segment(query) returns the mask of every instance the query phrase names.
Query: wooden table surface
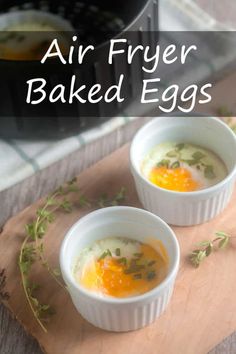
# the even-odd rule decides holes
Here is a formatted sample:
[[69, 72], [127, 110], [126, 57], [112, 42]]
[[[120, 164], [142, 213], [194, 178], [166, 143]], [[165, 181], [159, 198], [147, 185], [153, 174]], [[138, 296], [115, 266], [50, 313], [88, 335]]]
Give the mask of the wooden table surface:
[[[75, 175], [79, 173], [84, 169], [121, 146], [126, 142], [130, 140], [138, 128], [143, 125], [147, 118], [142, 118], [128, 124], [127, 126], [123, 127], [103, 138], [84, 147], [78, 151], [69, 155], [69, 156], [31, 177], [27, 180], [13, 187], [9, 190], [0, 193], [1, 205], [9, 208], [9, 203], [14, 204], [14, 209], [12, 206], [12, 214], [16, 213], [25, 206], [54, 189], [65, 181], [71, 179]], [[37, 343], [32, 337], [27, 335], [19, 323], [14, 319], [12, 319], [10, 315], [3, 305], [0, 306], [0, 354], [43, 354]], [[210, 354], [236, 354], [236, 332], [226, 339], [210, 352]], [[16, 196], [24, 196], [22, 203], [22, 198]], [[157, 353], [160, 354], [169, 354], [167, 353]], [[100, 354], [98, 353], [89, 353], [92, 354]], [[177, 349], [176, 354], [179, 354]]]

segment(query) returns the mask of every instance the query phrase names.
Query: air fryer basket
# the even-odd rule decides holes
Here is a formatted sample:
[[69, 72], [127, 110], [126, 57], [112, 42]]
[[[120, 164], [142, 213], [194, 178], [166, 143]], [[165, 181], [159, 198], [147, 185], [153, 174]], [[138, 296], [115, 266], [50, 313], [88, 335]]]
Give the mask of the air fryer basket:
[[[0, 136], [6, 138], [58, 138], [75, 134], [95, 124], [99, 124], [117, 114], [134, 99], [137, 93], [137, 82], [141, 83], [143, 78], [141, 58], [137, 60], [131, 69], [125, 62], [117, 60], [109, 71], [105, 65], [106, 59], [105, 54], [109, 44], [105, 40], [102, 46], [101, 42], [104, 33], [111, 33], [123, 35], [129, 31], [137, 31], [139, 40], [138, 44], [143, 41], [145, 45], [152, 41], [152, 36], [141, 35], [146, 31], [158, 31], [158, 0], [99, 0], [40, 0], [33, 1], [21, 0], [0, 0], [0, 11], [4, 13], [17, 10], [37, 9], [60, 15], [71, 23], [84, 43], [89, 43], [94, 40], [101, 44], [95, 49], [93, 61], [77, 73], [85, 84], [94, 84], [98, 82], [105, 87], [113, 85], [118, 76], [123, 73], [131, 78], [124, 88], [124, 94], [126, 98], [123, 104], [101, 104], [97, 105], [85, 104], [82, 109], [75, 105], [71, 107], [70, 117], [63, 114], [63, 105], [55, 113], [55, 107], [45, 105], [32, 106], [26, 104], [20, 88], [20, 83], [28, 81], [22, 75], [26, 67], [28, 72], [35, 73], [40, 73], [42, 66], [39, 62], [21, 62], [0, 60], [0, 72], [7, 75], [0, 82], [1, 101], [0, 110]], [[55, 82], [55, 68], [50, 62], [49, 66], [47, 81]], [[19, 78], [17, 86], [17, 74]], [[33, 73], [32, 78], [37, 76]], [[60, 83], [62, 78], [58, 77]]]

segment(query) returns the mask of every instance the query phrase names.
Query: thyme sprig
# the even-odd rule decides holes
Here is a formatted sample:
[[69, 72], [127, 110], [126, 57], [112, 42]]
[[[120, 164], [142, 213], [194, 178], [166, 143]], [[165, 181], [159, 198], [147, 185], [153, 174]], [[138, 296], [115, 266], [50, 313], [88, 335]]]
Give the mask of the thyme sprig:
[[202, 262], [213, 253], [216, 249], [221, 250], [227, 247], [233, 237], [229, 235], [224, 232], [217, 232], [215, 233], [216, 237], [212, 240], [207, 240], [202, 242], [198, 244], [199, 248], [192, 251], [189, 257], [190, 261], [194, 267], [199, 267]]
[[[120, 191], [114, 196], [112, 198], [101, 196], [97, 201], [91, 201], [84, 195], [80, 191], [77, 185], [77, 181], [76, 178], [68, 182], [66, 186], [60, 187], [53, 193], [46, 198], [44, 205], [37, 209], [34, 220], [31, 222], [25, 225], [25, 237], [21, 246], [18, 263], [21, 276], [21, 280], [26, 299], [33, 314], [37, 322], [44, 332], [47, 332], [45, 324], [55, 312], [52, 306], [48, 304], [41, 303], [37, 296], [37, 291], [41, 286], [31, 281], [32, 266], [37, 262], [38, 262], [46, 269], [49, 274], [58, 285], [67, 291], [66, 287], [62, 281], [60, 271], [56, 268], [52, 268], [48, 261], [44, 251], [44, 244], [43, 239], [47, 231], [48, 227], [55, 219], [57, 211], [61, 210], [67, 213], [71, 212], [73, 207], [72, 203], [67, 198], [70, 193], [77, 193], [79, 207], [93, 207], [98, 206], [102, 207], [112, 205], [117, 205], [125, 199], [125, 189], [122, 187]], [[6, 299], [8, 294], [2, 292], [2, 288], [5, 284], [5, 276], [1, 271], [0, 276], [0, 297]]]
[[66, 197], [69, 193], [78, 191], [75, 179], [67, 183], [66, 187], [61, 187], [48, 197], [46, 199], [44, 206], [37, 209], [35, 220], [25, 226], [26, 235], [20, 249], [19, 261], [18, 261], [21, 277], [23, 289], [28, 303], [36, 320], [42, 329], [46, 332], [48, 332], [44, 324], [54, 312], [54, 309], [48, 304], [44, 304], [39, 301], [35, 294], [40, 287], [38, 284], [33, 283], [30, 279], [31, 267], [38, 260], [51, 276], [62, 288], [66, 289], [63, 283], [60, 279], [60, 273], [57, 269], [53, 269], [50, 265], [45, 255], [44, 248], [43, 238], [45, 235], [49, 224], [53, 222], [55, 218], [55, 211], [62, 210], [69, 213], [72, 209], [72, 204]]

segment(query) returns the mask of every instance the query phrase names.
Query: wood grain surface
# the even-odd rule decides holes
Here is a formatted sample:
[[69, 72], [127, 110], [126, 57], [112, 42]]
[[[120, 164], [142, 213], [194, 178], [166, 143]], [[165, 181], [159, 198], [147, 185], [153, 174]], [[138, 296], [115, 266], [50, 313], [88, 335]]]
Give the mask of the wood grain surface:
[[[236, 289], [236, 273], [232, 271], [236, 264], [235, 251], [236, 243], [223, 252], [217, 252], [213, 255], [197, 270], [188, 263], [187, 256], [195, 243], [214, 235], [214, 231], [222, 229], [230, 234], [235, 233], [234, 221], [236, 192], [233, 199], [225, 212], [214, 220], [206, 224], [189, 228], [174, 228], [180, 243], [181, 251], [181, 264], [174, 294], [170, 305], [164, 315], [152, 325], [139, 331], [120, 334], [110, 333], [96, 329], [81, 318], [74, 308], [68, 295], [53, 283], [41, 267], [35, 267], [34, 272], [34, 279], [42, 284], [44, 290], [40, 295], [46, 302], [50, 301], [55, 305], [57, 312], [48, 327], [48, 334], [44, 334], [35, 322], [28, 308], [22, 291], [17, 263], [17, 256], [24, 233], [24, 224], [32, 219], [39, 202], [8, 221], [0, 237], [0, 247], [1, 251], [0, 268], [7, 268], [7, 289], [12, 297], [7, 305], [28, 332], [35, 336], [44, 350], [50, 354], [98, 353], [103, 354], [109, 353], [112, 347], [115, 354], [127, 353], [134, 354], [170, 354], [174, 353], [193, 354], [205, 354], [236, 329], [236, 304], [234, 300]], [[139, 205], [128, 166], [128, 147], [126, 146], [81, 174], [78, 179], [80, 187], [86, 195], [96, 199], [103, 191], [108, 191], [111, 195], [117, 192], [121, 186], [126, 186], [128, 193], [126, 205]], [[58, 250], [65, 233], [76, 220], [90, 210], [82, 210], [78, 207], [70, 214], [60, 214], [56, 221], [51, 225], [46, 238], [46, 249], [50, 263], [55, 267], [58, 263]]]

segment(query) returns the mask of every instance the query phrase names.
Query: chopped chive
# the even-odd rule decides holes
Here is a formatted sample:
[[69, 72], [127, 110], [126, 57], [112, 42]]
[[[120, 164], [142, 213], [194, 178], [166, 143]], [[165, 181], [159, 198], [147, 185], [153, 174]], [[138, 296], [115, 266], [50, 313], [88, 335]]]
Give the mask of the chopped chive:
[[145, 266], [143, 265], [135, 265], [137, 266], [131, 267], [129, 268], [124, 270], [125, 275], [126, 274], [129, 274], [136, 273], [145, 268]]
[[216, 176], [214, 172], [213, 166], [211, 165], [207, 165], [204, 170], [204, 176], [208, 179], [214, 179]]
[[115, 253], [116, 256], [120, 256], [121, 254], [120, 248], [116, 248]]
[[170, 162], [170, 160], [166, 159], [161, 160], [160, 162], [158, 162], [156, 166], [159, 167], [167, 167], [168, 169]]
[[140, 273], [136, 273], [138, 274], [134, 274], [133, 277], [135, 279], [142, 279], [142, 274]]
[[154, 260], [149, 262], [148, 261], [148, 266], [151, 266], [155, 264], [157, 262]]
[[147, 280], [149, 280], [149, 281], [154, 279], [156, 276], [156, 272], [154, 271], [149, 271], [146, 276]]
[[111, 251], [108, 249], [103, 252], [103, 253], [99, 258], [99, 260], [101, 260], [108, 256], [112, 256]]
[[175, 169], [180, 167], [180, 162], [178, 161], [176, 161], [172, 163], [170, 167], [171, 169]]

